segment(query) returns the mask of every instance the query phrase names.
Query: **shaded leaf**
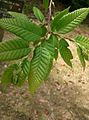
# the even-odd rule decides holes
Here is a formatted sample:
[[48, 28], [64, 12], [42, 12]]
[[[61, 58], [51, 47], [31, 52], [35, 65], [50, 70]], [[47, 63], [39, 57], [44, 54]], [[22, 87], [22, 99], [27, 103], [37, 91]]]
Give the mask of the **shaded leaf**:
[[72, 53], [71, 52], [69, 48], [67, 47], [69, 46], [67, 42], [68, 41], [66, 41], [63, 39], [61, 39], [59, 43], [59, 49], [61, 56], [66, 63], [68, 65], [72, 67], [71, 59], [73, 59]]
[[85, 65], [86, 65], [85, 61], [84, 57], [85, 58], [81, 48], [80, 46], [77, 46], [77, 52], [81, 63], [83, 67], [83, 69], [85, 69]]
[[21, 19], [24, 20], [28, 20], [29, 22], [29, 18], [24, 14], [16, 12], [9, 11], [8, 13], [13, 17], [17, 19], [19, 19], [19, 16], [21, 21]]
[[13, 64], [11, 65], [7, 68], [6, 69], [4, 72], [4, 74], [3, 74], [1, 79], [1, 83], [7, 85], [11, 84], [13, 79], [13, 71], [17, 69], [18, 67], [18, 65], [17, 64]]
[[43, 0], [43, 4], [45, 9], [47, 10], [49, 6], [49, 0]]

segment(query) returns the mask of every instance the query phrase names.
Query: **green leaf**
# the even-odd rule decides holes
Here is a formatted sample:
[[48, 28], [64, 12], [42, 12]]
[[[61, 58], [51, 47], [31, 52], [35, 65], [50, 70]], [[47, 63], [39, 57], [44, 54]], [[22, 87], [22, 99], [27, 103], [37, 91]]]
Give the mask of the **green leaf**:
[[31, 68], [29, 78], [29, 88], [32, 93], [34, 93], [40, 85], [43, 81], [44, 82], [45, 79], [46, 81], [46, 77], [47, 78], [50, 71], [52, 67], [53, 61], [53, 60], [50, 54], [46, 48], [39, 46], [35, 49], [35, 50], [33, 58], [31, 62]]
[[41, 28], [37, 25], [29, 21], [23, 17], [18, 16], [17, 18], [17, 16], [14, 18], [4, 18], [0, 19], [0, 27], [18, 36], [19, 37], [20, 37], [25, 40], [28, 41], [35, 41], [40, 39], [41, 37], [42, 32]]
[[61, 56], [66, 63], [68, 65], [72, 67], [71, 59], [73, 59], [72, 53], [71, 52], [69, 48], [68, 49], [69, 44], [67, 43], [68, 42], [63, 39], [61, 39], [59, 43], [59, 49]]
[[49, 6], [49, 0], [43, 0], [43, 4], [45, 9], [47, 10]]
[[1, 83], [7, 85], [8, 85], [12, 83], [13, 77], [13, 71], [17, 69], [18, 65], [17, 67], [17, 64], [13, 64], [11, 65], [5, 70], [3, 76], [2, 74]]
[[43, 14], [37, 7], [33, 7], [33, 10], [34, 14], [38, 20], [42, 22], [45, 18]]
[[42, 47], [46, 48], [49, 52], [52, 57], [53, 58], [57, 59], [57, 52], [58, 44], [58, 40], [56, 36], [52, 35], [53, 36], [50, 36], [48, 40], [46, 40], [42, 43]]
[[18, 72], [15, 73], [17, 74], [13, 74], [13, 78], [12, 83], [17, 86], [20, 87], [23, 85], [26, 79], [26, 77], [22, 70]]
[[78, 56], [83, 67], [84, 70], [86, 65], [84, 55], [80, 46], [77, 46], [77, 50]]
[[78, 48], [77, 52], [78, 50], [78, 55], [80, 59], [81, 63], [83, 67], [84, 70], [85, 68], [85, 64], [86, 66], [85, 61], [85, 60], [88, 61], [89, 59], [89, 38], [81, 35], [77, 36], [75, 39], [76, 43], [78, 46], [77, 50]]
[[3, 42], [0, 43], [0, 61], [7, 61], [12, 60], [19, 59], [23, 57], [28, 55], [31, 50], [30, 49], [28, 43], [27, 43], [21, 39], [17, 39], [15, 40], [11, 40]]
[[41, 27], [42, 31], [42, 37], [46, 35], [47, 31], [47, 28], [44, 26]]
[[24, 59], [22, 62], [21, 66], [22, 70], [26, 77], [27, 75], [27, 78], [30, 72], [30, 61], [28, 59]]
[[9, 11], [8, 13], [13, 17], [17, 19], [19, 19], [20, 16], [20, 20], [24, 21], [22, 20], [28, 20], [29, 22], [29, 18], [24, 14], [15, 12]]
[[89, 53], [87, 53], [87, 50], [83, 49], [85, 50], [82, 49], [83, 54], [86, 61], [89, 61]]
[[60, 12], [57, 12], [57, 14], [52, 21], [51, 25], [51, 29], [54, 30], [55, 30], [58, 25], [59, 27], [59, 20], [70, 11], [69, 10], [70, 7], [68, 7], [68, 8]]
[[71, 31], [77, 26], [85, 19], [89, 12], [89, 8], [83, 8], [76, 10], [63, 16], [62, 18], [57, 21], [57, 24], [55, 30], [59, 32], [60, 33], [64, 34], [70, 32]]
[[55, 49], [54, 56], [55, 60], [59, 59], [58, 58], [58, 49]]
[[77, 36], [75, 39], [77, 44], [83, 48], [87, 49], [88, 51], [89, 49], [89, 38], [81, 35]]

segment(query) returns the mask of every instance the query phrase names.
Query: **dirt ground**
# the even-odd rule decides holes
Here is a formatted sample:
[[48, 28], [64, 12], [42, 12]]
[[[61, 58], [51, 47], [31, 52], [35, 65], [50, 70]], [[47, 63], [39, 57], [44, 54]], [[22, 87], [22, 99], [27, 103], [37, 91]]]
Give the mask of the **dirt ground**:
[[[14, 87], [16, 86], [3, 87], [1, 84], [0, 91], [0, 120], [89, 120], [89, 63], [87, 63], [87, 66], [84, 72], [83, 71], [76, 52], [76, 47], [73, 45], [74, 44], [69, 42], [74, 57], [73, 62], [73, 68], [68, 67], [63, 61], [59, 54], [59, 56], [58, 60], [54, 62], [53, 68], [51, 72], [47, 82], [44, 83], [34, 96], [32, 96], [28, 90], [28, 87], [27, 82], [22, 88]], [[68, 35], [69, 37], [74, 36], [77, 34], [84, 34], [89, 37], [89, 29], [88, 25], [82, 25], [80, 26]], [[0, 67], [0, 71], [2, 74], [4, 67], [5, 69], [6, 65], [5, 63], [1, 63]], [[8, 39], [12, 37], [12, 35], [6, 32], [5, 35], [4, 39], [8, 38]]]

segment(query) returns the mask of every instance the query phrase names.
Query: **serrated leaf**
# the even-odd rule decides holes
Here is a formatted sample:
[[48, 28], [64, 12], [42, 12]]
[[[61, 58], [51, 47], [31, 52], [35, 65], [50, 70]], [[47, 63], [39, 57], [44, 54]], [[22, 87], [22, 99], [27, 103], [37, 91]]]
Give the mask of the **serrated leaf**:
[[55, 29], [59, 24], [59, 20], [70, 11], [69, 10], [70, 7], [68, 7], [68, 8], [60, 12], [57, 12], [57, 14], [52, 21], [51, 25], [51, 29], [54, 30], [55, 30]]
[[28, 59], [24, 59], [22, 62], [21, 66], [22, 70], [26, 77], [28, 77], [28, 76], [30, 72], [30, 61]]
[[89, 53], [88, 55], [87, 50], [83, 49], [85, 50], [82, 49], [83, 54], [86, 61], [89, 61]]
[[59, 45], [59, 41], [57, 37], [58, 36], [52, 35], [51, 35], [48, 41], [50, 42], [48, 43], [51, 43], [54, 47], [58, 49]]
[[48, 40], [46, 40], [42, 43], [42, 47], [46, 48], [49, 52], [52, 57], [53, 58], [57, 59], [57, 53], [58, 43], [58, 39], [53, 35], [51, 36], [50, 36]]
[[63, 16], [62, 18], [58, 20], [57, 25], [55, 29], [57, 31], [62, 34], [63, 34], [67, 33], [71, 31], [77, 26], [85, 19], [89, 12], [89, 8], [83, 8], [76, 10]]
[[88, 51], [89, 49], [89, 38], [81, 35], [77, 36], [75, 39], [77, 44], [83, 48], [87, 49]]
[[0, 61], [7, 61], [12, 60], [19, 59], [23, 57], [28, 55], [31, 50], [30, 49], [28, 43], [27, 43], [21, 39], [14, 39], [16, 40], [11, 40], [3, 42], [0, 43]]
[[86, 63], [85, 62], [84, 55], [80, 46], [77, 46], [77, 50], [78, 56], [83, 67], [83, 69], [85, 69]]
[[42, 22], [45, 18], [43, 14], [37, 7], [33, 7], [33, 10], [34, 14], [38, 20]]
[[9, 11], [7, 12], [13, 17], [17, 19], [19, 19], [19, 17], [23, 20], [28, 20], [29, 22], [29, 18], [24, 14], [15, 12]]
[[7, 85], [11, 84], [13, 79], [13, 72], [16, 68], [17, 70], [18, 65], [17, 67], [17, 64], [13, 64], [11, 65], [7, 68], [6, 69], [4, 72], [4, 74], [3, 74], [1, 79], [1, 83]]
[[43, 4], [45, 9], [47, 10], [49, 6], [49, 0], [43, 0]]
[[46, 81], [46, 77], [47, 78], [52, 66], [53, 62], [53, 60], [50, 54], [46, 48], [39, 46], [38, 46], [35, 50], [33, 58], [31, 62], [31, 68], [29, 78], [29, 88], [32, 93], [34, 93], [35, 92], [42, 82], [44, 82], [45, 79]]
[[41, 28], [37, 25], [27, 20], [23, 17], [18, 16], [17, 18], [17, 16], [14, 18], [4, 18], [0, 19], [0, 27], [16, 35], [24, 40], [28, 41], [32, 41], [39, 40], [41, 37], [42, 32]]
[[68, 41], [66, 41], [63, 39], [61, 39], [59, 43], [59, 49], [61, 56], [68, 66], [69, 65], [71, 68], [72, 66], [71, 59], [73, 59], [72, 53], [71, 52], [69, 48], [67, 47], [69, 46], [67, 42]]

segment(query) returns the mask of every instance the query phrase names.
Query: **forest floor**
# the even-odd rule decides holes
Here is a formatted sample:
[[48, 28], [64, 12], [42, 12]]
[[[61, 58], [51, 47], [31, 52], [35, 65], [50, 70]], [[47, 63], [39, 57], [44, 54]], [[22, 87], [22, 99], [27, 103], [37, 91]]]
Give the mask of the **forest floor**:
[[[78, 58], [76, 50], [76, 46], [73, 43], [69, 42], [74, 58], [72, 62], [73, 62], [73, 68], [68, 67], [64, 62], [60, 56], [60, 54], [58, 60], [54, 62], [53, 68], [51, 72], [47, 82], [44, 83], [34, 96], [31, 96], [30, 92], [29, 92], [27, 83], [21, 88], [16, 87], [14, 86], [10, 86], [6, 87], [6, 88], [1, 85], [0, 90], [0, 120], [89, 120], [89, 64], [88, 62], [85, 71], [83, 71], [82, 67]], [[84, 34], [89, 37], [89, 29], [88, 25], [85, 24], [80, 26], [68, 35], [68, 37], [75, 37], [75, 35], [80, 34]], [[0, 71], [2, 75], [2, 73], [4, 68], [8, 66], [4, 63], [3, 62], [0, 66]], [[5, 31], [5, 35], [4, 39], [7, 39], [12, 38], [12, 35], [6, 32]]]

